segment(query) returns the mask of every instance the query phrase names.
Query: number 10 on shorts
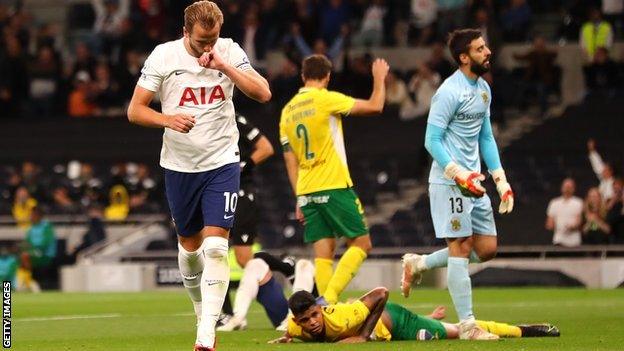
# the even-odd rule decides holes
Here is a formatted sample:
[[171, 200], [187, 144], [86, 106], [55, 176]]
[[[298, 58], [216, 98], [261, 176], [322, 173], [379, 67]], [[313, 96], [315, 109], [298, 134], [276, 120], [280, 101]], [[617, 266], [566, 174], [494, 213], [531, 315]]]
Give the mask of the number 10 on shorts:
[[228, 192], [224, 192], [225, 202], [225, 213], [235, 212], [237, 204], [238, 197], [237, 193]]

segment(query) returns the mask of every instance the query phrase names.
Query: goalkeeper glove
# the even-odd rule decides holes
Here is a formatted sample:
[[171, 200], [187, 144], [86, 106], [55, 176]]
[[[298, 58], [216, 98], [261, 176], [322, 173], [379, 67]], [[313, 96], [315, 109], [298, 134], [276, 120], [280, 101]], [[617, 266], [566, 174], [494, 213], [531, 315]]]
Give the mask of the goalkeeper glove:
[[505, 173], [503, 169], [498, 169], [491, 172], [495, 182], [497, 190], [500, 196], [501, 200], [499, 207], [499, 214], [511, 213], [513, 209], [514, 203], [514, 195], [509, 183], [507, 181]]
[[454, 181], [464, 196], [481, 198], [485, 193], [485, 188], [479, 184], [479, 181], [485, 180], [485, 176], [477, 172], [467, 170], [454, 162], [451, 161], [445, 168], [444, 173], [445, 177]]

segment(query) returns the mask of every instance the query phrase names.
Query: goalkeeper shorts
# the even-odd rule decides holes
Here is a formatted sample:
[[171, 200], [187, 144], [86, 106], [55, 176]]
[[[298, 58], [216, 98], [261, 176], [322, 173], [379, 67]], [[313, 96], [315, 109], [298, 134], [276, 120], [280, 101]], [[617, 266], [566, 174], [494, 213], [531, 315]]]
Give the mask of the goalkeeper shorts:
[[497, 235], [494, 219], [492, 207], [490, 199], [487, 194], [480, 198], [467, 197], [462, 194], [457, 186], [453, 185], [439, 184], [429, 184], [429, 191], [431, 214], [435, 232], [437, 238], [455, 238], [468, 237], [474, 234], [491, 235]]

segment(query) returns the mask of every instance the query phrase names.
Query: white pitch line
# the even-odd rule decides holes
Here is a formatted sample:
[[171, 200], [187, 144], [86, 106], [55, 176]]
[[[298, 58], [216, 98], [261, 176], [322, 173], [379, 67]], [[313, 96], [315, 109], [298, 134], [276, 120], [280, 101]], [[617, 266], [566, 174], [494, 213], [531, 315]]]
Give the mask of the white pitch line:
[[15, 318], [14, 321], [17, 322], [28, 322], [49, 321], [75, 320], [82, 319], [89, 319], [112, 318], [117, 318], [123, 316], [117, 312], [112, 314], [85, 315], [64, 315], [43, 317], [21, 318]]
[[[182, 313], [162, 314], [122, 314], [118, 313], [89, 315], [63, 315], [40, 317], [16, 318], [12, 321], [19, 322], [30, 322], [53, 321], [78, 320], [83, 319], [93, 319], [116, 318], [134, 318], [141, 317], [139, 318], [162, 317], [184, 317], [195, 316], [194, 312], [180, 312]], [[265, 311], [257, 311], [249, 311], [248, 314], [261, 314]]]
[[195, 313], [193, 312], [182, 312], [180, 313], [176, 313], [169, 315], [172, 316], [195, 316]]

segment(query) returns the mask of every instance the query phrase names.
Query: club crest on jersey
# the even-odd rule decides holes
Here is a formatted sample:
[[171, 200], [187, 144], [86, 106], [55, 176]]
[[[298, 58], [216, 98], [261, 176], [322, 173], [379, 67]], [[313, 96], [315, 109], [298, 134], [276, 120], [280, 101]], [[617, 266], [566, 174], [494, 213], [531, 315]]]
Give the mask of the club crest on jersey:
[[489, 98], [486, 92], [485, 91], [481, 93], [482, 98], [484, 103], [487, 104], [489, 100]]
[[200, 105], [211, 104], [217, 100], [224, 101], [225, 97], [224, 91], [220, 85], [217, 85], [211, 88], [207, 87], [194, 88], [188, 87], [184, 88], [182, 95], [179, 102], [179, 106], [192, 105]]
[[460, 230], [461, 228], [461, 223], [459, 219], [455, 218], [454, 218], [452, 219], [451, 220], [451, 230], [456, 232]]

